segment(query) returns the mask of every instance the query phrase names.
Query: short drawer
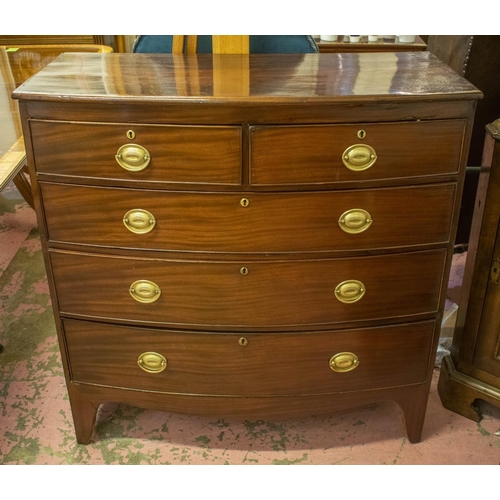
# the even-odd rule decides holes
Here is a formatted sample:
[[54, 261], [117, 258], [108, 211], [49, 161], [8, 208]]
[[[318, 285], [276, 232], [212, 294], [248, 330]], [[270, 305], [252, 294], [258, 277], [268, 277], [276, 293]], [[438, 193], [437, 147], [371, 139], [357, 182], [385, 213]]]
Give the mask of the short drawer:
[[182, 126], [119, 124], [78, 123], [31, 121], [30, 124], [37, 172], [58, 175], [112, 179], [139, 182], [147, 181], [175, 183], [227, 184], [241, 184], [241, 128], [221, 126]]
[[219, 328], [253, 327], [260, 328], [330, 324], [435, 313], [438, 306], [446, 249], [401, 254], [339, 259], [296, 260], [278, 261], [201, 261], [127, 258], [51, 250], [50, 255], [60, 309], [63, 315], [69, 314], [147, 323]]
[[418, 187], [310, 193], [197, 193], [105, 188], [54, 184], [40, 183], [50, 240], [54, 241], [111, 247], [198, 252], [269, 253], [323, 252], [342, 250], [387, 248], [448, 242], [456, 188], [454, 183]]
[[253, 185], [274, 185], [332, 183], [433, 176], [440, 174], [456, 174], [459, 169], [465, 126], [465, 120], [389, 123], [374, 123], [350, 125], [278, 126], [251, 126], [251, 143], [250, 178]]
[[433, 321], [386, 327], [313, 333], [245, 334], [195, 333], [135, 328], [64, 319], [64, 326], [69, 356], [72, 381], [135, 389], [190, 394], [211, 395], [256, 396], [323, 394], [340, 391], [364, 390], [425, 382], [434, 328]]

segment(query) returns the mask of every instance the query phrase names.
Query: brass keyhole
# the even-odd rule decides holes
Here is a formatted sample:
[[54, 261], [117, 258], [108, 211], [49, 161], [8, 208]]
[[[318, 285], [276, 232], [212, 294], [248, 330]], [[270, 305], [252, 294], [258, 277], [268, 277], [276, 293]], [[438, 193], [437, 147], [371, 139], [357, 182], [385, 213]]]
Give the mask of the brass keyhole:
[[249, 204], [249, 200], [245, 198], [242, 198], [240, 202], [240, 203], [242, 207], [247, 207]]
[[130, 139], [134, 139], [135, 137], [135, 132], [132, 130], [128, 130], [126, 134], [127, 138]]
[[365, 138], [366, 136], [366, 131], [364, 130], [359, 130], [357, 133], [357, 137], [361, 139]]
[[248, 345], [248, 340], [244, 337], [242, 337], [238, 339], [238, 343], [240, 346], [244, 346]]
[[240, 270], [240, 273], [243, 275], [247, 275], [249, 271], [248, 268], [244, 267], [243, 266]]

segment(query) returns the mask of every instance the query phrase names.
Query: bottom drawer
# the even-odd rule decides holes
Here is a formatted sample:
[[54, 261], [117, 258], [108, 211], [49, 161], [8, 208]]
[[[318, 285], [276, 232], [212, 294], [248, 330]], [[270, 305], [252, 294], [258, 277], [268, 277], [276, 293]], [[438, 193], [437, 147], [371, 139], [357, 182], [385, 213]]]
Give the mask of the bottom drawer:
[[[250, 334], [216, 333], [196, 333], [111, 325], [75, 320], [63, 320], [69, 356], [71, 377], [74, 382], [175, 393], [205, 395], [260, 396], [320, 394], [406, 385], [425, 381], [431, 350], [435, 321], [428, 321], [394, 326], [309, 333], [254, 333]], [[139, 359], [142, 364], [150, 373], [139, 366]], [[331, 366], [333, 357], [336, 365]]]

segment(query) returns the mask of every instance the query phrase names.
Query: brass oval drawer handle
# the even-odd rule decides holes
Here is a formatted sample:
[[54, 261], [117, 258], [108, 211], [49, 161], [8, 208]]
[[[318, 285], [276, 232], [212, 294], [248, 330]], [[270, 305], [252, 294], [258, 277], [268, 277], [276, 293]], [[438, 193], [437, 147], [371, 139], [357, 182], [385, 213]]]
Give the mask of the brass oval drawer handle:
[[335, 295], [337, 299], [341, 302], [346, 303], [353, 303], [358, 301], [365, 295], [366, 289], [363, 283], [359, 281], [355, 280], [347, 280], [342, 282], [336, 287], [335, 291]]
[[343, 373], [348, 372], [355, 369], [359, 364], [359, 360], [357, 356], [353, 353], [349, 352], [342, 352], [332, 356], [329, 362], [329, 365], [332, 370], [336, 372]]
[[144, 169], [150, 164], [151, 157], [147, 149], [142, 146], [135, 144], [125, 144], [119, 148], [115, 157], [119, 165], [126, 170], [136, 172]]
[[376, 162], [377, 158], [375, 150], [370, 146], [363, 144], [356, 144], [347, 148], [342, 155], [342, 161], [347, 168], [353, 171], [363, 171], [371, 167]]
[[138, 358], [137, 362], [140, 368], [145, 371], [149, 373], [159, 373], [163, 371], [167, 366], [167, 361], [165, 357], [155, 352], [143, 352]]
[[341, 229], [345, 232], [351, 234], [357, 234], [366, 231], [371, 225], [373, 221], [370, 214], [366, 210], [360, 209], [350, 209], [343, 213], [339, 218], [338, 223]]
[[130, 287], [129, 291], [131, 296], [137, 301], [143, 303], [152, 303], [158, 300], [161, 294], [161, 290], [154, 282], [147, 280], [136, 280]]
[[141, 209], [133, 209], [124, 214], [123, 222], [126, 228], [133, 233], [138, 234], [144, 234], [148, 233], [154, 229], [156, 222], [155, 218], [149, 211]]

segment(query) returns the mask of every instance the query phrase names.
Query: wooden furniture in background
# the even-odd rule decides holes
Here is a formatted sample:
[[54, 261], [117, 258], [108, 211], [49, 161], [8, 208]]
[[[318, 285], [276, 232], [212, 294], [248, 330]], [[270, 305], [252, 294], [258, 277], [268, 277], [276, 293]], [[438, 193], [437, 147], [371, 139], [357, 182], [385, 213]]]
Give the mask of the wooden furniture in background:
[[16, 87], [20, 85], [64, 52], [99, 53], [109, 53], [114, 52], [112, 48], [108, 46], [91, 44], [57, 44], [55, 45], [46, 44], [42, 45], [30, 45], [14, 46], [10, 45], [2, 47], [8, 55], [8, 64]]
[[0, 35], [0, 45], [10, 45], [14, 46], [27, 45], [34, 45], [61, 44], [65, 45], [72, 44], [96, 44], [103, 45], [103, 35]]
[[12, 179], [20, 193], [32, 208], [34, 208], [33, 196], [32, 196], [30, 184], [23, 171], [23, 169], [26, 165], [26, 154], [25, 152], [23, 138], [19, 137], [8, 149], [4, 151], [0, 148], [0, 193]]
[[[182, 55], [176, 54], [64, 55], [23, 85], [14, 94], [20, 102], [39, 223], [66, 378], [78, 441], [85, 444], [91, 439], [98, 406], [109, 400], [160, 410], [218, 417], [279, 419], [325, 413], [382, 400], [395, 400], [402, 408], [410, 442], [420, 441], [445, 299], [467, 151], [476, 99], [482, 94], [428, 52], [414, 54]], [[237, 84], [216, 88], [221, 79]]]
[[[212, 52], [215, 54], [249, 54], [250, 45], [249, 44], [249, 35], [212, 35]], [[173, 35], [172, 50], [172, 54], [193, 54], [197, 53], [198, 35]]]
[[[20, 85], [63, 52], [85, 52], [108, 53], [113, 51], [109, 46], [89, 44], [80, 45], [74, 44], [67, 45], [59, 44], [57, 45], [23, 45], [18, 47], [6, 46], [0, 47], [0, 91], [4, 93], [6, 98]], [[12, 179], [20, 193], [30, 206], [34, 208], [34, 203], [30, 183], [27, 177], [26, 162], [26, 156], [18, 108], [16, 101], [11, 100], [9, 110], [2, 110], [2, 121], [0, 125], [2, 136], [0, 140], [0, 193]], [[6, 139], [7, 135], [11, 139]]]
[[[233, 61], [227, 70], [236, 71], [241, 75], [241, 78], [226, 78], [226, 70], [224, 66], [226, 59], [215, 57], [213, 62], [214, 66], [213, 81], [214, 96], [223, 95], [247, 95], [249, 91], [249, 58], [238, 58], [241, 68], [236, 68]], [[249, 35], [212, 35], [212, 53], [217, 54], [249, 54], [250, 46]], [[198, 35], [173, 35], [172, 46], [172, 54], [196, 54], [198, 47]], [[181, 74], [176, 77], [179, 88], [184, 89], [187, 82], [184, 76], [186, 72], [196, 71], [197, 62], [196, 61], [182, 70]]]
[[2, 108], [0, 112], [1, 119], [0, 124], [0, 192], [5, 188], [10, 181], [14, 179], [15, 182], [26, 201], [33, 207], [33, 198], [31, 194], [30, 186], [25, 176], [21, 172], [26, 163], [26, 157], [22, 135], [22, 131], [17, 102], [10, 100], [10, 96], [17, 86], [12, 71], [8, 54], [4, 48], [0, 46], [0, 93], [2, 97]]
[[249, 35], [212, 35], [213, 46], [213, 50], [212, 48], [214, 54], [249, 54], [250, 48], [249, 39]]
[[468, 160], [466, 165], [480, 167], [482, 159], [485, 127], [496, 120], [500, 114], [500, 35], [430, 35], [428, 39], [428, 50], [483, 92], [484, 98], [478, 102], [475, 117]]
[[14, 46], [18, 47], [28, 45], [34, 45], [38, 46], [45, 45], [103, 45], [111, 47], [116, 52], [127, 52], [127, 35], [0, 35], [0, 46]]
[[361, 38], [360, 42], [352, 43], [343, 35], [339, 35], [338, 40], [333, 42], [324, 41], [317, 38], [315, 39], [321, 53], [334, 53], [357, 52], [383, 52], [406, 51], [421, 51], [426, 50], [426, 43], [417, 35], [414, 43], [401, 43], [397, 38], [391, 41], [385, 41], [382, 39], [376, 42], [368, 42], [366, 35]]
[[500, 217], [500, 119], [488, 125], [477, 197], [456, 327], [450, 356], [444, 358], [438, 387], [442, 403], [445, 407], [477, 422], [482, 418], [476, 402], [482, 399], [500, 408]]
[[428, 50], [483, 92], [484, 98], [478, 102], [471, 139], [470, 151], [467, 161], [467, 169], [460, 217], [456, 241], [456, 245], [464, 245], [468, 244], [474, 209], [484, 143], [484, 133], [486, 125], [496, 120], [500, 115], [500, 35], [428, 35]]

